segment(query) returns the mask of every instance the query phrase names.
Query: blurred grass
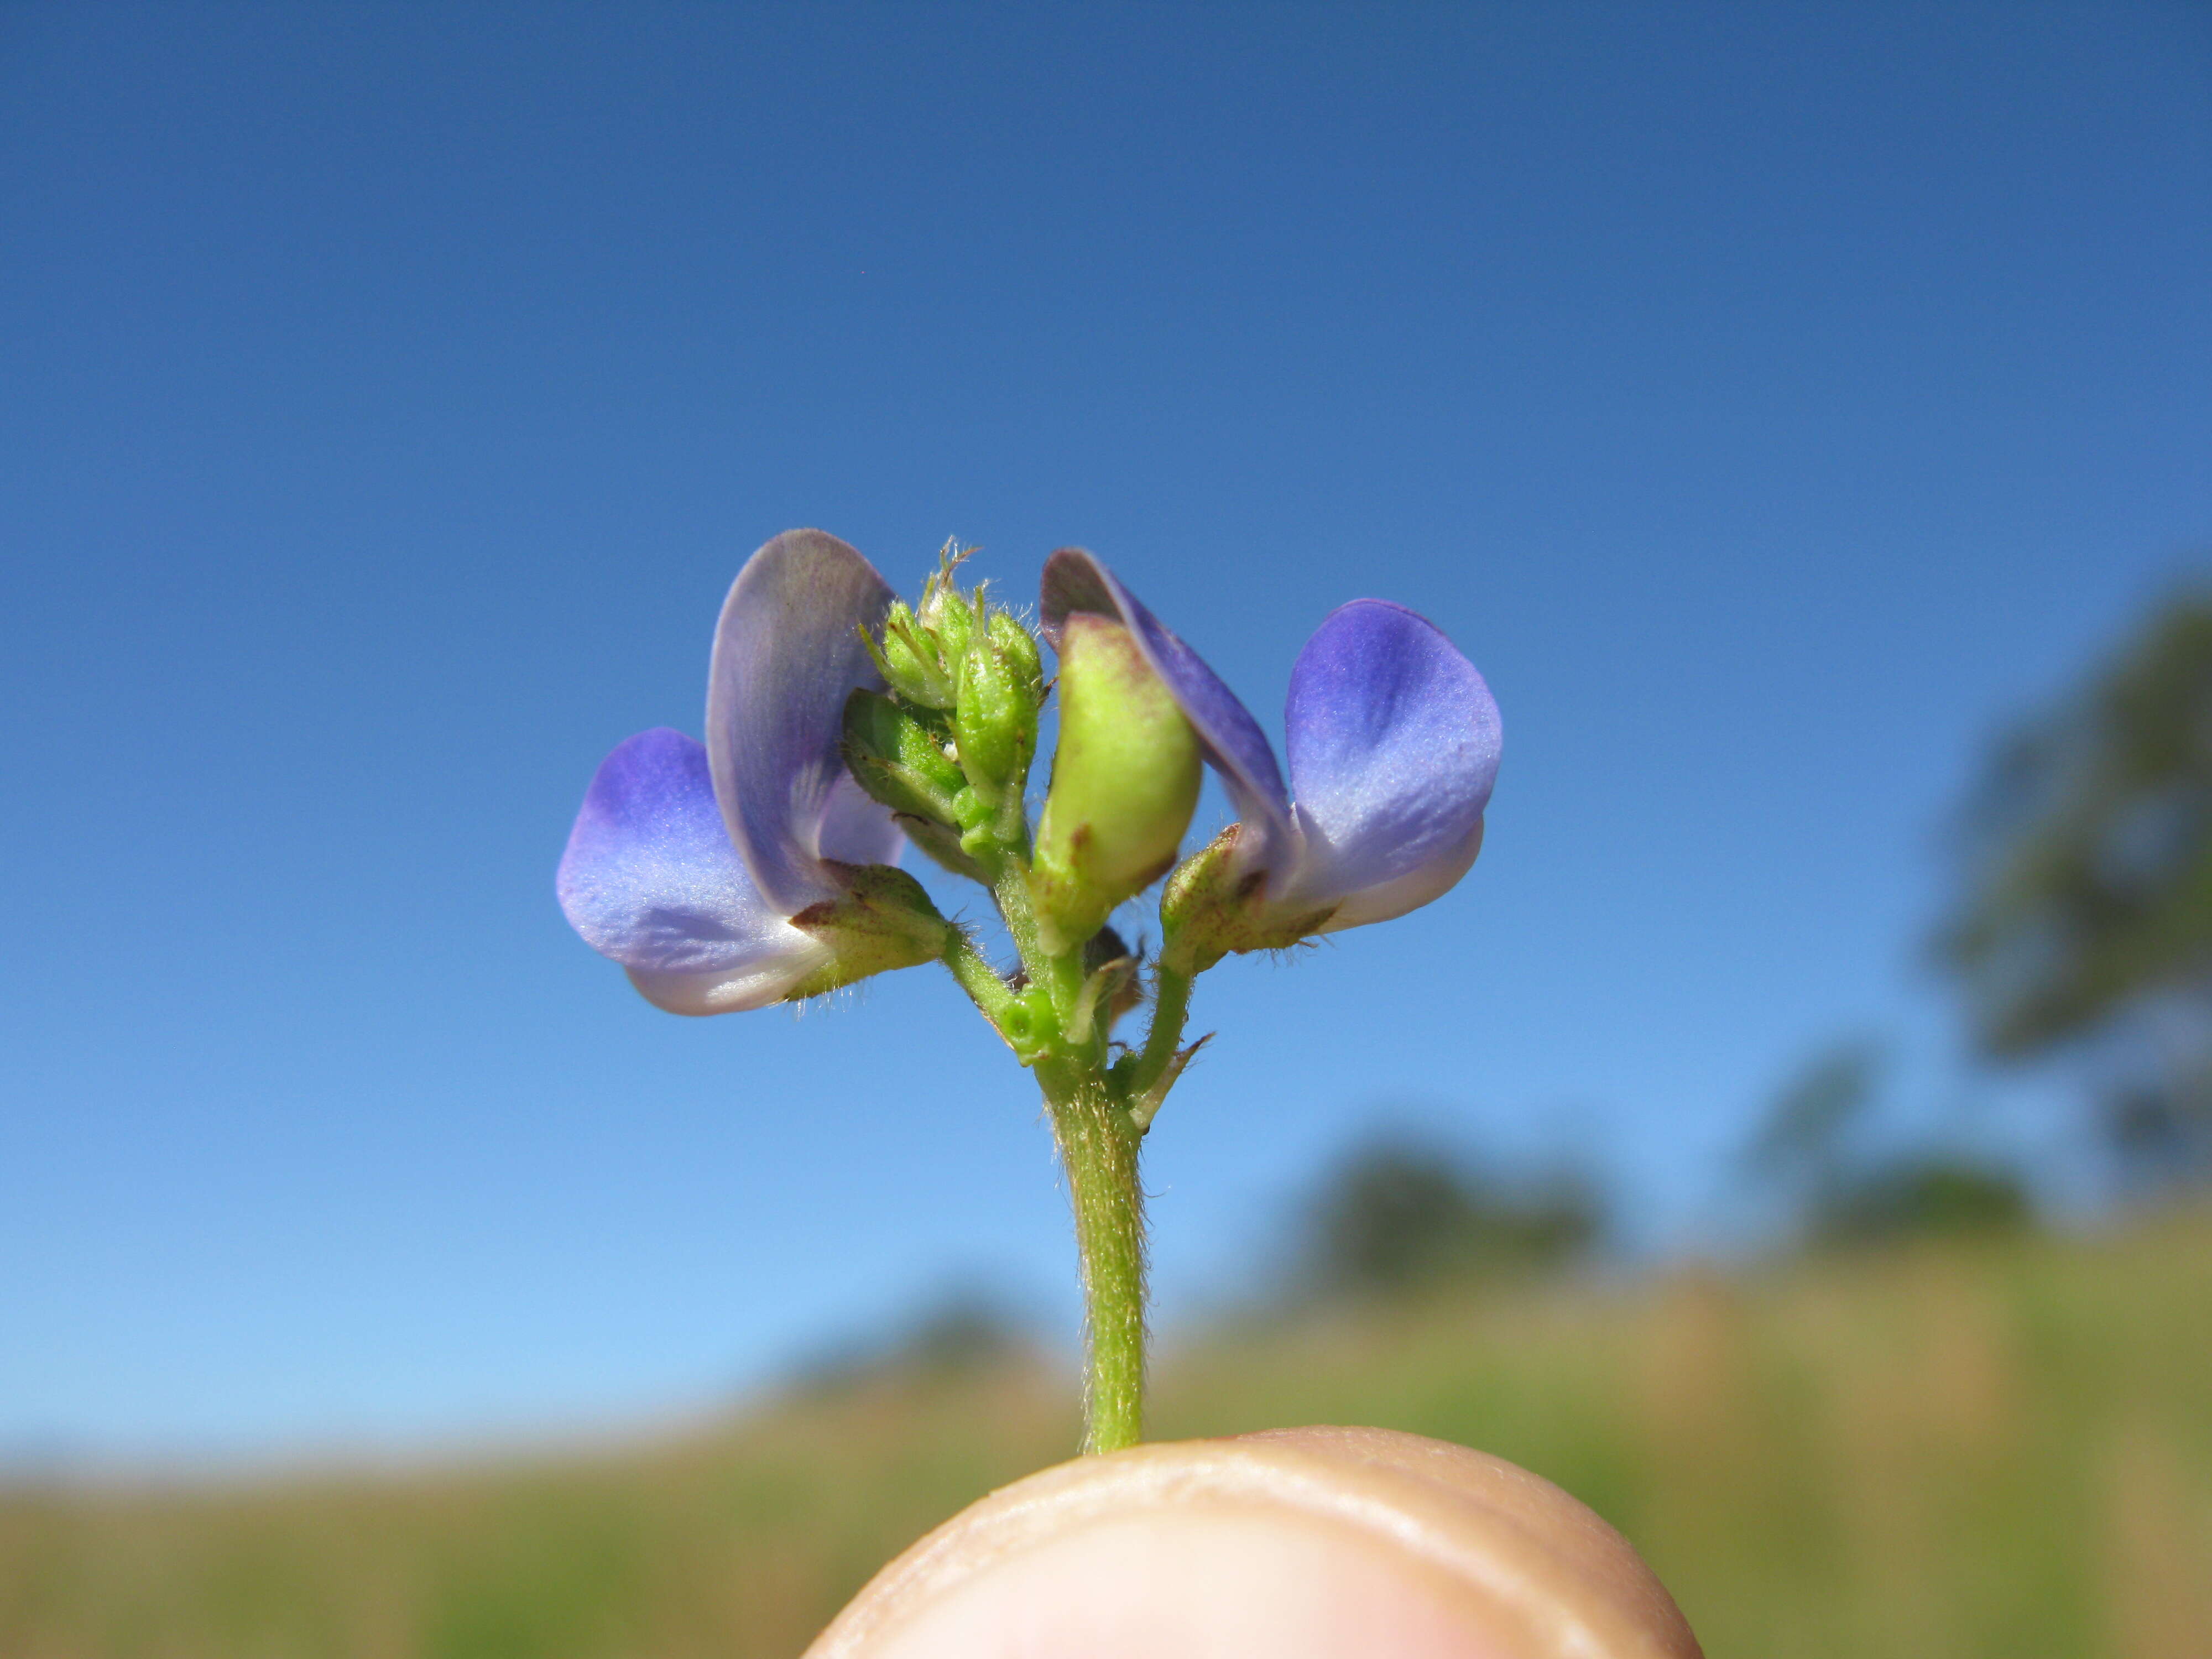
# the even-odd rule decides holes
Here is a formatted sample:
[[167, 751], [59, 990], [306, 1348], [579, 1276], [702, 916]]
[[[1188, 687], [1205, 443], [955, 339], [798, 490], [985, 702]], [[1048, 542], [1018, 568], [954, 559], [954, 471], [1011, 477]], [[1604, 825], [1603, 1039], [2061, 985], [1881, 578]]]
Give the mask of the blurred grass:
[[[1155, 1413], [1160, 1438], [1318, 1421], [1389, 1425], [1485, 1447], [1560, 1482], [1622, 1527], [1671, 1585], [1712, 1656], [2193, 1659], [2212, 1656], [2212, 1214], [2172, 1217], [2105, 1238], [1952, 1241], [1811, 1260], [1741, 1279], [1693, 1272], [1614, 1289], [1554, 1284], [1463, 1291], [1219, 1335], [1163, 1364]], [[1066, 1455], [1075, 1438], [1069, 1382], [1041, 1365], [1003, 1361], [866, 1376], [761, 1407], [724, 1427], [643, 1449], [505, 1462], [437, 1474], [301, 1478], [225, 1489], [0, 1491], [0, 1654], [9, 1659], [735, 1659], [794, 1653], [883, 1560], [982, 1492]]]

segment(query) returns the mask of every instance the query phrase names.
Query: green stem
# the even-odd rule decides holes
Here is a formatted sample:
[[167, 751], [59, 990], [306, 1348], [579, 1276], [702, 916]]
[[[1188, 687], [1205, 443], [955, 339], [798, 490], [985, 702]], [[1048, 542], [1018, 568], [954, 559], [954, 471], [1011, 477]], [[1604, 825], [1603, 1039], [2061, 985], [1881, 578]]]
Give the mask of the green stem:
[[1155, 966], [1153, 1009], [1144, 1048], [1126, 1072], [1125, 1092], [1132, 1099], [1141, 1099], [1166, 1073], [1177, 1051], [1187, 1019], [1194, 976], [1164, 952]]
[[994, 1027], [1003, 1029], [1006, 1014], [1016, 999], [1013, 992], [977, 949], [965, 931], [956, 929], [942, 958], [957, 982]]
[[1039, 1065], [1073, 1208], [1086, 1306], [1085, 1454], [1112, 1452], [1137, 1443], [1142, 1437], [1146, 1306], [1144, 1229], [1138, 1163], [1141, 1137], [1094, 1074]]
[[1029, 892], [1027, 861], [1012, 854], [1004, 858], [992, 893], [1032, 983], [1043, 988], [1063, 1021], [1073, 1012], [1084, 981], [1080, 949], [1056, 954], [1046, 950]]
[[[1034, 1069], [1048, 1108], [1072, 1202], [1085, 1302], [1085, 1453], [1106, 1453], [1136, 1444], [1141, 1439], [1146, 1352], [1146, 1267], [1139, 1151], [1143, 1133], [1128, 1110], [1127, 1092], [1108, 1079], [1105, 1024], [1092, 1008], [1091, 1030], [1078, 1032], [1085, 978], [1080, 948], [1056, 952], [1046, 949], [1028, 892], [1026, 861], [1019, 848], [1001, 845], [983, 859], [995, 899], [1033, 986], [1042, 988], [1052, 1006], [1043, 1030], [1036, 1029], [1034, 1006], [1012, 991], [963, 933], [947, 946], [943, 960], [976, 1006]], [[1173, 1061], [1189, 992], [1189, 975], [1163, 966], [1160, 1000], [1144, 1058], [1165, 1044], [1155, 1079]]]

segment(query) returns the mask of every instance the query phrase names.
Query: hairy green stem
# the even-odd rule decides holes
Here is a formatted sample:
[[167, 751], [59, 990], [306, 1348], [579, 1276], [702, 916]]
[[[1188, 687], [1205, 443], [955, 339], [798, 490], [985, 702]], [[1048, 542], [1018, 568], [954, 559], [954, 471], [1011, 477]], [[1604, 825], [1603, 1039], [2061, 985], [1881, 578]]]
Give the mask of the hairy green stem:
[[1141, 1439], [1146, 1355], [1146, 1261], [1139, 1152], [1143, 1132], [1129, 1109], [1132, 1098], [1124, 1074], [1131, 1070], [1164, 1091], [1191, 988], [1189, 974], [1163, 963], [1154, 1019], [1145, 1051], [1109, 1073], [1106, 1023], [1095, 1006], [1100, 986], [1086, 1005], [1082, 950], [1048, 951], [1030, 899], [1026, 859], [1018, 847], [1000, 845], [978, 855], [1031, 985], [1042, 990], [1049, 1012], [1008, 986], [964, 933], [956, 933], [943, 954], [946, 967], [985, 1016], [1034, 1070], [1046, 1101], [1071, 1198], [1085, 1302], [1085, 1452], [1103, 1453], [1133, 1445]]
[[1085, 1454], [1106, 1453], [1136, 1444], [1142, 1437], [1146, 1333], [1146, 1261], [1139, 1152], [1142, 1136], [1094, 1075], [1042, 1076], [1074, 1214], [1086, 1309]]
[[1015, 999], [1013, 992], [978, 950], [965, 931], [956, 929], [942, 958], [955, 978], [994, 1026], [1003, 1029], [1006, 1016]]
[[1188, 1015], [1194, 975], [1164, 952], [1155, 967], [1152, 1015], [1143, 1049], [1125, 1065], [1123, 1079], [1126, 1093], [1133, 1099], [1143, 1097], [1164, 1077], [1176, 1057]]
[[993, 888], [994, 896], [1032, 982], [1043, 988], [1062, 1020], [1073, 1014], [1084, 980], [1080, 949], [1058, 953], [1046, 950], [1029, 891], [1027, 862], [1018, 855], [1006, 855]]

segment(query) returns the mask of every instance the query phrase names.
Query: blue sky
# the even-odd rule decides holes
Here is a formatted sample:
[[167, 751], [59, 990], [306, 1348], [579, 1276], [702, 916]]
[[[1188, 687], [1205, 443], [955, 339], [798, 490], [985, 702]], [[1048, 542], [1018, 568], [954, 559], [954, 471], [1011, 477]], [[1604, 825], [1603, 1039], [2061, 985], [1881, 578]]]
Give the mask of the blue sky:
[[1072, 1247], [1029, 1085], [940, 975], [902, 973], [824, 1010], [684, 1022], [651, 1011], [565, 928], [550, 887], [569, 818], [600, 755], [646, 726], [697, 726], [714, 610], [744, 555], [787, 526], [831, 528], [911, 586], [950, 534], [1012, 593], [1065, 542], [1096, 549], [1275, 726], [1291, 659], [1335, 603], [1374, 593], [1432, 617], [1486, 672], [1505, 714], [1506, 753], [1482, 863], [1449, 898], [1285, 965], [1237, 960], [1201, 981], [1195, 1024], [1220, 1034], [1148, 1145], [1163, 1300], [1186, 1310], [1261, 1271], [1284, 1197], [1378, 1114], [1413, 1119], [1510, 1162], [1582, 1158], [1619, 1185], [1638, 1239], [1694, 1238], [1729, 1149], [1807, 1052], [1844, 1031], [1890, 1033], [1923, 1109], [1979, 1091], [1919, 946], [1942, 897], [1942, 823], [1991, 732], [2069, 683], [2212, 543], [2212, 19], [2200, 6], [1984, 7], [11, 8], [0, 11], [0, 719], [13, 947], [0, 963], [0, 1445], [125, 1457], [273, 1453], [630, 1420], [710, 1401], [956, 1279], [981, 1279], [1072, 1320]]

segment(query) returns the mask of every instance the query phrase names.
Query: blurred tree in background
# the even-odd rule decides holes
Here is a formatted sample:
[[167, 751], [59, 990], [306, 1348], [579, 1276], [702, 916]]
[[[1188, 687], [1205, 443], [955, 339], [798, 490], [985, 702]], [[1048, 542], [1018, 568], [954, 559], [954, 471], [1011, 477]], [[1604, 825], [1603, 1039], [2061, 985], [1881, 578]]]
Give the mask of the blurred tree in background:
[[1744, 1173], [1789, 1214], [1798, 1242], [1814, 1246], [1870, 1243], [1911, 1236], [1995, 1231], [2027, 1224], [2033, 1215], [2028, 1195], [2017, 1175], [1938, 1146], [1920, 1146], [1882, 1156], [1865, 1148], [1863, 1127], [1875, 1103], [1883, 1066], [1881, 1049], [1870, 1040], [1855, 1039], [1819, 1054], [1781, 1093], [1743, 1155]]
[[1816, 1215], [1838, 1205], [1850, 1182], [1850, 1138], [1874, 1100], [1883, 1060], [1880, 1049], [1871, 1040], [1856, 1039], [1837, 1044], [1814, 1057], [1778, 1096], [1743, 1156], [1744, 1170], [1753, 1182], [1774, 1192], [1787, 1207], [1798, 1214]]
[[1979, 1044], [1990, 1057], [2021, 1060], [2073, 1053], [2091, 1061], [2101, 1127], [2128, 1173], [2138, 1177], [2203, 1175], [2212, 1167], [2212, 594], [2193, 590], [2170, 599], [2103, 669], [2051, 710], [2002, 738], [1971, 794], [1962, 821], [1963, 895], [1938, 936], [1939, 956], [1964, 988]]
[[1476, 1173], [1443, 1148], [1392, 1133], [1368, 1139], [1346, 1152], [1323, 1177], [1298, 1218], [1304, 1238], [1295, 1299], [1389, 1296], [1459, 1275], [1524, 1272], [1558, 1265], [1589, 1250], [1602, 1232], [1603, 1212], [1599, 1197], [1586, 1182], [1567, 1175], [1529, 1183], [1509, 1183]]
[[833, 1341], [795, 1364], [787, 1381], [801, 1393], [832, 1393], [863, 1387], [895, 1376], [927, 1376], [953, 1380], [1035, 1358], [1043, 1346], [1026, 1318], [1005, 1298], [982, 1285], [954, 1283], [921, 1304], [919, 1310], [886, 1332], [871, 1332]]

